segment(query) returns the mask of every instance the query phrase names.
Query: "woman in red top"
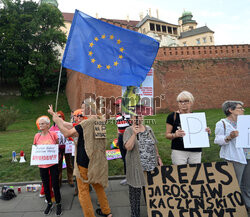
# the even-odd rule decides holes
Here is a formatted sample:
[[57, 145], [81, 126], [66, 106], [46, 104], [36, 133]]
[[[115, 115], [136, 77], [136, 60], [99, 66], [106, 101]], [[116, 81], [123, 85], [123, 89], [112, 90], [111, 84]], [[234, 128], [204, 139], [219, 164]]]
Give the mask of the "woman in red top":
[[[46, 199], [48, 203], [47, 207], [44, 212], [45, 216], [46, 215], [50, 214], [52, 207], [51, 197], [49, 187], [49, 171], [50, 173], [52, 182], [52, 186], [54, 191], [56, 203], [56, 215], [59, 216], [62, 214], [61, 209], [61, 196], [59, 186], [59, 181], [58, 164], [49, 164], [45, 165], [37, 165], [40, 169], [40, 175], [44, 186], [45, 194]], [[54, 132], [49, 132], [50, 123], [50, 119], [49, 118], [45, 116], [46, 117], [42, 116], [44, 117], [39, 118], [39, 125], [41, 132], [36, 134], [34, 138], [34, 145], [54, 144], [58, 144], [58, 137], [56, 133]]]

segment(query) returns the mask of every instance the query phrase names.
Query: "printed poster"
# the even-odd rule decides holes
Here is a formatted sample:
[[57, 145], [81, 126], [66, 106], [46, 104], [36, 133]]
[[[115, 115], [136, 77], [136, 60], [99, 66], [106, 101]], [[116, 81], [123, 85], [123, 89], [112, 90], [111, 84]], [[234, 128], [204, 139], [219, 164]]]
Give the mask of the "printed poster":
[[41, 165], [54, 164], [58, 164], [58, 144], [51, 144], [47, 145], [40, 144], [42, 145], [32, 145], [31, 158], [30, 166], [31, 165]]
[[132, 86], [122, 87], [122, 110], [124, 113], [131, 114], [136, 113], [139, 111], [144, 115], [154, 115], [154, 98], [153, 100], [154, 94], [154, 70], [155, 69], [151, 68], [146, 77], [146, 78], [140, 86], [141, 87]]

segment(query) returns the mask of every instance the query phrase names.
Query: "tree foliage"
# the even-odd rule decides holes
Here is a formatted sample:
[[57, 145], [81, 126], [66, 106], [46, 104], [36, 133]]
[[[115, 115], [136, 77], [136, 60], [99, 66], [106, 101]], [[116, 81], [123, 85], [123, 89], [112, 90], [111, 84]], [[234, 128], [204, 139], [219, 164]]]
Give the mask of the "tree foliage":
[[58, 71], [60, 66], [59, 59], [59, 49], [63, 47], [66, 41], [66, 35], [61, 29], [64, 25], [62, 13], [54, 6], [47, 4], [42, 4], [40, 5], [32, 1], [10, 0], [2, 0], [4, 6], [0, 10], [0, 66], [1, 78], [7, 81], [14, 81], [18, 82], [22, 95], [28, 97], [36, 97], [44, 93], [51, 86], [57, 86], [57, 82], [52, 84], [50, 80], [57, 81], [58, 75]]

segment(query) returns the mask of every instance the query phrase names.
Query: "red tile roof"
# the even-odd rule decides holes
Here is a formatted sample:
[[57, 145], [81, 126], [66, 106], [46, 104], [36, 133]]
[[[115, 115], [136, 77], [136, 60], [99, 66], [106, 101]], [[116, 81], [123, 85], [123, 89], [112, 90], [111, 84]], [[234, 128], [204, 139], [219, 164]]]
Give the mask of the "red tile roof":
[[74, 13], [72, 13], [62, 12], [62, 14], [64, 18], [65, 22], [66, 21], [72, 22], [74, 15]]
[[139, 22], [140, 21], [131, 20], [127, 21], [127, 20], [111, 19], [101, 18], [102, 21], [102, 19], [107, 20], [113, 22], [115, 22], [126, 25], [136, 27], [136, 26]]
[[[132, 20], [128, 21], [126, 20], [112, 19], [100, 18], [100, 19], [105, 21], [109, 21], [113, 23], [117, 23], [129, 26], [135, 27], [139, 22], [139, 21]], [[65, 21], [73, 22], [72, 21], [74, 16], [74, 13], [72, 13], [62, 12], [62, 16], [63, 15]]]

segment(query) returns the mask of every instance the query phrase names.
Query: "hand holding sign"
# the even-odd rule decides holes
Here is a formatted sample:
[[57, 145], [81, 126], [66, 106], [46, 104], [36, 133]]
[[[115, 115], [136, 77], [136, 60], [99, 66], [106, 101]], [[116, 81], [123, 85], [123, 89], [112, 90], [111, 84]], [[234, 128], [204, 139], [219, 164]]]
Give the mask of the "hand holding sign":
[[182, 137], [186, 136], [185, 135], [185, 133], [180, 127], [176, 127], [179, 129], [175, 131], [175, 138]]

